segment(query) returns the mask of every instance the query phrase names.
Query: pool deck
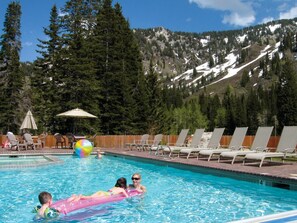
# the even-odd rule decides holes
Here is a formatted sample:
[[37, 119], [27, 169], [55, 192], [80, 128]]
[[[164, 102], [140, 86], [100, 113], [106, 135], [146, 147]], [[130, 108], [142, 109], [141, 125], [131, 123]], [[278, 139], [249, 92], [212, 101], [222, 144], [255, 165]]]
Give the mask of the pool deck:
[[[216, 169], [218, 170], [229, 171], [237, 173], [244, 173], [253, 175], [257, 175], [266, 176], [293, 181], [296, 181], [297, 185], [297, 161], [293, 162], [287, 161], [284, 163], [271, 163], [265, 162], [261, 168], [258, 167], [259, 162], [255, 163], [247, 163], [247, 165], [243, 166], [241, 161], [236, 162], [231, 166], [230, 161], [222, 160], [219, 164], [216, 159], [212, 160], [208, 162], [206, 159], [204, 159], [188, 158], [190, 159], [174, 157], [170, 158], [167, 156], [158, 156], [151, 154], [147, 151], [129, 150], [122, 148], [116, 148], [110, 149], [100, 148], [102, 152], [117, 155], [123, 155], [133, 157], [138, 157], [150, 160], [155, 160], [162, 161], [170, 163], [183, 164], [193, 166], [203, 167]], [[34, 150], [30, 150], [14, 151], [3, 149], [0, 149], [0, 154], [46, 154], [72, 154], [74, 150], [68, 149], [59, 149], [49, 148]], [[96, 148], [93, 150], [96, 151]]]
[[174, 157], [170, 158], [167, 156], [157, 156], [149, 153], [149, 152], [138, 151], [132, 150], [134, 151], [127, 151], [122, 149], [120, 150], [114, 149], [110, 149], [105, 151], [107, 152], [124, 155], [133, 156], [150, 159], [164, 161], [174, 163], [187, 164], [195, 166], [211, 168], [229, 171], [236, 172], [247, 173], [251, 174], [271, 176], [276, 177], [297, 180], [297, 162], [293, 163], [293, 162], [282, 164], [284, 163], [265, 163], [260, 169], [258, 166], [259, 162], [257, 163], [249, 163], [243, 167], [242, 161], [237, 162], [232, 165], [230, 159], [229, 161], [225, 160], [221, 160], [219, 164], [216, 158], [208, 162], [207, 159], [199, 158], [199, 161], [195, 158], [188, 158], [190, 159]]

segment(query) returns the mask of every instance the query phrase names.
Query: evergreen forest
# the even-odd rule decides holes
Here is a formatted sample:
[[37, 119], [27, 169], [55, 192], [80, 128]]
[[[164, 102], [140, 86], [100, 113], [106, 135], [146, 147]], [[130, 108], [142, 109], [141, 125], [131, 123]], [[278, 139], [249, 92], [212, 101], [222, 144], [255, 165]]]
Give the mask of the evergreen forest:
[[[199, 86], [191, 87], [181, 84], [174, 85], [169, 84], [165, 74], [156, 70], [157, 55], [152, 52], [153, 46], [148, 44], [145, 53], [140, 33], [131, 29], [128, 21], [123, 15], [121, 5], [110, 0], [68, 0], [62, 9], [62, 15], [58, 14], [58, 9], [54, 4], [49, 14], [49, 25], [44, 28], [45, 39], [39, 39], [38, 49], [39, 57], [33, 62], [20, 62], [20, 53], [22, 48], [21, 35], [21, 21], [22, 9], [19, 1], [12, 1], [7, 8], [0, 40], [0, 130], [4, 135], [8, 131], [20, 134], [20, 127], [27, 111], [31, 110], [38, 126], [38, 133], [45, 131], [53, 134], [57, 132], [64, 134], [71, 132], [83, 134], [125, 135], [138, 134], [178, 134], [182, 128], [189, 128], [192, 133], [199, 127], [211, 131], [216, 127], [226, 127], [225, 134], [232, 134], [235, 127], [249, 126], [249, 134], [254, 134], [259, 126], [274, 126], [278, 134], [284, 125], [297, 125], [297, 64], [296, 60], [297, 42], [297, 32], [287, 30], [279, 38], [282, 46], [271, 58], [267, 56], [256, 64], [263, 71], [262, 82], [255, 86], [249, 84], [253, 76], [253, 70], [246, 69], [241, 75], [237, 85], [231, 84], [219, 86], [222, 93], [209, 93], [208, 86], [210, 80], [201, 78]], [[58, 118], [58, 114], [75, 108], [80, 108], [98, 117], [97, 119]], [[247, 60], [248, 56], [247, 51], [242, 50], [238, 62]], [[165, 47], [162, 52], [165, 58], [173, 52]], [[219, 62], [208, 57], [210, 67]], [[144, 59], [148, 63], [144, 67]]]

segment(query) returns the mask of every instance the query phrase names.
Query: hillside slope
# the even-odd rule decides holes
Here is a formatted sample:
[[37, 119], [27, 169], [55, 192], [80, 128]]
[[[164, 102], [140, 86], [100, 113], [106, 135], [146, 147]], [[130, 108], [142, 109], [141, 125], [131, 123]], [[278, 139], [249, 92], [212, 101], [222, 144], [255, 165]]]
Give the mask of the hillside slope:
[[217, 32], [208, 32], [199, 34], [195, 33], [191, 33], [173, 32], [162, 27], [143, 30], [139, 29], [135, 30], [135, 35], [138, 39], [143, 57], [143, 63], [146, 73], [149, 68], [149, 63], [151, 59], [154, 65], [154, 69], [168, 86], [182, 86], [200, 89], [204, 86], [208, 86], [210, 92], [220, 93], [221, 88], [225, 89], [226, 84], [231, 84], [234, 88], [238, 87], [243, 71], [247, 70], [252, 78], [252, 85], [254, 86], [263, 81], [261, 77], [263, 72], [259, 67], [260, 62], [266, 57], [270, 59], [274, 58], [275, 53], [280, 51], [282, 44], [288, 33], [294, 33], [296, 39], [297, 27], [297, 18], [289, 20], [283, 20], [275, 21], [264, 24], [237, 30]]

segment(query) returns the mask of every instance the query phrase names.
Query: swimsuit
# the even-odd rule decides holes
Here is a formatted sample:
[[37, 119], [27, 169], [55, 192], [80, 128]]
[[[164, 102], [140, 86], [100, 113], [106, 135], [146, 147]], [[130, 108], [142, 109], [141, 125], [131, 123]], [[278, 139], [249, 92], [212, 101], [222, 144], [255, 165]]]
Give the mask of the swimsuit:
[[95, 193], [99, 194], [103, 194], [105, 196], [110, 196], [114, 194], [110, 191], [99, 191]]

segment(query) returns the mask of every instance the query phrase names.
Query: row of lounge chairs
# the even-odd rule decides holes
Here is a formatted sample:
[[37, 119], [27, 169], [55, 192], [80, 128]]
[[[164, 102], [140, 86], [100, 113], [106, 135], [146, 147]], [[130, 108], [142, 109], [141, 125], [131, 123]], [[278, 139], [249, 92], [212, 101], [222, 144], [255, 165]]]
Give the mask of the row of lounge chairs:
[[279, 158], [284, 159], [289, 156], [297, 156], [296, 152], [297, 138], [297, 126], [285, 126], [283, 130], [275, 152], [271, 152], [271, 148], [268, 148], [268, 143], [274, 127], [258, 127], [257, 131], [252, 144], [250, 148], [244, 147], [243, 144], [248, 128], [246, 127], [237, 127], [234, 132], [228, 146], [226, 147], [220, 145], [220, 141], [224, 132], [225, 128], [215, 128], [209, 141], [207, 146], [201, 146], [201, 141], [203, 137], [204, 129], [196, 129], [190, 144], [186, 145], [186, 140], [189, 129], [183, 129], [180, 133], [176, 142], [174, 145], [161, 145], [162, 138], [162, 134], [156, 135], [152, 143], [149, 143], [149, 135], [147, 134], [143, 135], [140, 141], [127, 144], [126, 145], [131, 151], [134, 147], [140, 151], [144, 151], [148, 150], [150, 154], [154, 153], [156, 155], [164, 155], [168, 154], [169, 158], [176, 154], [179, 157], [184, 157], [188, 158], [193, 157], [200, 159], [206, 158], [209, 161], [215, 158], [219, 162], [229, 160], [233, 164], [237, 159], [243, 160], [243, 165], [245, 165], [248, 160], [259, 161], [259, 167], [261, 167], [266, 159]]
[[130, 150], [133, 150], [134, 148], [140, 151], [143, 151], [150, 150], [148, 151], [157, 150], [162, 140], [163, 136], [163, 134], [154, 135], [156, 136], [154, 138], [151, 142], [149, 139], [149, 134], [143, 134], [140, 140], [136, 140], [131, 143], [126, 143], [125, 146], [126, 147]]

